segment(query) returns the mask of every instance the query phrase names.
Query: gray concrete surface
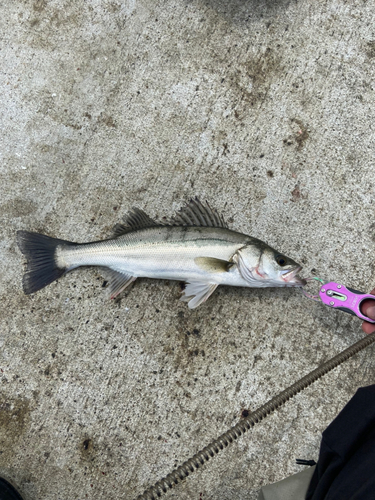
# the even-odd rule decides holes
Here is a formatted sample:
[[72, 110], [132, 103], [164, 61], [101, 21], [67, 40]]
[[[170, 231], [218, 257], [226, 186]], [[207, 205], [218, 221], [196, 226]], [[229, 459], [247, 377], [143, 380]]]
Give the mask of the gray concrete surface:
[[[0, 472], [17, 482], [26, 500], [131, 499], [240, 419], [242, 409], [254, 409], [306, 373], [362, 336], [359, 320], [311, 302], [293, 290], [220, 289], [200, 308], [191, 312], [179, 301], [179, 284], [140, 279], [119, 301], [106, 302], [102, 279], [94, 269], [78, 270], [33, 296], [25, 297], [20, 286], [24, 261], [15, 243], [16, 229], [28, 229], [79, 242], [105, 238], [129, 207], [136, 205], [155, 217], [170, 216], [188, 198], [197, 194], [224, 213], [233, 228], [263, 239], [305, 265], [304, 274], [335, 279], [355, 288], [370, 290], [375, 284], [374, 251], [374, 117], [375, 1], [350, 0], [292, 1], [140, 0], [108, 1], [29, 0], [0, 2], [1, 231], [0, 292], [1, 296], [0, 419]], [[360, 386], [374, 383], [374, 349], [370, 348], [303, 393], [166, 496], [171, 499], [254, 500], [261, 485], [299, 471], [294, 458], [317, 458], [321, 432]]]

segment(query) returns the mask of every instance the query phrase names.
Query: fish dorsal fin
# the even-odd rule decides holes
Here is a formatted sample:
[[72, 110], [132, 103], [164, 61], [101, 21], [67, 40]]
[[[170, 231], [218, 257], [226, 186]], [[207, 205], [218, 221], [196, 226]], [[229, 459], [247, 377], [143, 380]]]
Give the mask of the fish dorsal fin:
[[113, 237], [117, 237], [125, 234], [133, 230], [132, 228], [119, 223], [115, 225], [113, 229]]
[[207, 300], [210, 296], [215, 290], [219, 284], [215, 284], [204, 282], [192, 281], [187, 283], [184, 291], [180, 301], [188, 302], [188, 306], [190, 309], [194, 309]]
[[131, 211], [125, 216], [122, 224], [116, 224], [114, 228], [114, 236], [116, 237], [137, 229], [153, 227], [163, 225], [156, 222], [147, 215], [143, 210], [133, 207]]
[[118, 295], [127, 287], [137, 279], [133, 276], [127, 273], [122, 273], [106, 267], [101, 267], [101, 273], [108, 282], [109, 283], [108, 288], [108, 294], [111, 299], [114, 299]]
[[212, 209], [208, 203], [209, 202], [201, 203], [199, 199], [196, 197], [190, 200], [188, 204], [180, 209], [170, 222], [173, 225], [197, 226], [212, 227], [217, 227], [228, 228], [227, 224], [222, 216], [218, 213], [216, 209]]

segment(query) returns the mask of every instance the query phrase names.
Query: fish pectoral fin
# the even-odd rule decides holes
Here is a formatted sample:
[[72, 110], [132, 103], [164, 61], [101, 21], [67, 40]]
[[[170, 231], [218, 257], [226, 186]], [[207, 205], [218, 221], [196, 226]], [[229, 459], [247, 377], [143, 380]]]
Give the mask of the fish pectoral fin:
[[210, 296], [215, 290], [219, 284], [215, 284], [204, 282], [192, 281], [187, 283], [184, 291], [180, 301], [188, 302], [188, 306], [190, 309], [194, 309], [207, 300]]
[[108, 289], [108, 293], [111, 299], [113, 299], [119, 295], [123, 290], [136, 280], [136, 277], [131, 275], [127, 273], [124, 273], [105, 267], [101, 269], [103, 276], [109, 283]]
[[194, 260], [195, 264], [201, 269], [208, 272], [214, 273], [218, 273], [227, 272], [234, 264], [230, 262], [224, 260], [208, 257], [196, 257]]

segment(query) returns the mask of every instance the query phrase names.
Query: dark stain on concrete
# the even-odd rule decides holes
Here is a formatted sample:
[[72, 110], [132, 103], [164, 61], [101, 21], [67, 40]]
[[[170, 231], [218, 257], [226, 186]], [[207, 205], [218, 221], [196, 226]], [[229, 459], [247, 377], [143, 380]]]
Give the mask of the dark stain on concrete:
[[37, 208], [37, 204], [33, 201], [20, 198], [16, 198], [1, 205], [0, 206], [0, 216], [15, 217], [23, 217], [36, 212]]
[[301, 198], [301, 194], [300, 189], [298, 184], [296, 184], [296, 185], [292, 192], [291, 191], [292, 196], [291, 201], [295, 202], [300, 200], [299, 199]]
[[284, 145], [289, 146], [291, 146], [293, 143], [293, 138], [290, 136], [284, 139], [283, 140]]
[[202, 4], [211, 9], [227, 21], [237, 24], [251, 24], [252, 21], [260, 19], [265, 19], [265, 28], [269, 29], [272, 25], [271, 21], [276, 17], [278, 11], [285, 11], [291, 0], [267, 0], [260, 2], [257, 0], [201, 0]]
[[92, 461], [96, 458], [96, 448], [94, 442], [92, 438], [87, 435], [83, 437], [79, 443], [79, 452], [82, 460], [85, 461], [91, 462]]
[[366, 47], [366, 52], [365, 50], [367, 57], [368, 57], [372, 59], [375, 58], [375, 40], [373, 41], [367, 42]]
[[65, 28], [64, 35], [69, 31], [76, 28], [79, 24], [83, 17], [83, 13], [77, 14], [77, 11], [68, 9], [62, 7], [54, 8], [51, 1], [43, 0], [35, 0], [31, 7], [29, 26], [34, 29], [28, 33], [27, 42], [30, 46], [42, 48], [49, 51], [54, 49], [59, 44], [57, 33], [61, 28]]
[[3, 394], [0, 397], [0, 465], [9, 464], [10, 457], [15, 453], [17, 443], [25, 431], [29, 420], [30, 409], [28, 400], [17, 398], [10, 398]]
[[92, 440], [88, 438], [84, 440], [82, 444], [82, 447], [85, 452], [92, 449]]
[[[277, 53], [273, 48], [267, 47], [265, 51], [254, 58], [250, 59], [241, 65], [237, 71], [230, 78], [231, 82], [241, 93], [242, 100], [248, 104], [253, 107], [256, 103], [261, 102], [265, 99], [273, 79], [281, 69], [280, 58]], [[237, 109], [237, 117], [241, 117]]]
[[297, 146], [297, 151], [300, 151], [304, 147], [306, 142], [310, 136], [308, 128], [300, 119], [296, 118], [291, 118], [290, 123], [292, 129], [292, 133], [287, 138], [283, 139], [284, 145], [289, 146], [296, 144]]
[[31, 20], [30, 23], [30, 27], [33, 28], [38, 26], [40, 22], [39, 19], [35, 18]]
[[303, 123], [302, 121], [294, 117], [291, 121], [297, 125], [298, 125], [299, 129], [296, 131], [295, 135], [295, 139], [297, 143], [297, 150], [301, 150], [304, 147], [305, 143], [309, 137], [309, 133], [307, 128]]
[[33, 4], [33, 10], [39, 13], [43, 11], [46, 8], [47, 4], [47, 0], [35, 0]]
[[108, 127], [116, 128], [117, 126], [112, 117], [110, 116], [104, 115], [103, 117], [102, 115], [98, 121], [99, 123], [103, 123], [104, 124]]
[[375, 243], [375, 223], [374, 223], [369, 226], [369, 233], [371, 237], [371, 238]]
[[307, 199], [308, 197], [309, 196], [305, 193], [301, 192], [300, 186], [299, 183], [297, 183], [291, 193], [292, 197], [291, 200], [292, 202], [296, 202], [302, 199]]

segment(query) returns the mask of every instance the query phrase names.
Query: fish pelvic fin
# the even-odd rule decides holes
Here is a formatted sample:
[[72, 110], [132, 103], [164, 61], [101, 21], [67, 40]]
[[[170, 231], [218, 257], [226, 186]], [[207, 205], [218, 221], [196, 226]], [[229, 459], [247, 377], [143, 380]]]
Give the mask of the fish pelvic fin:
[[123, 273], [106, 267], [102, 267], [101, 272], [104, 277], [109, 283], [108, 290], [108, 294], [110, 299], [114, 299], [126, 288], [138, 278], [127, 273]]
[[188, 302], [188, 306], [190, 309], [194, 309], [207, 300], [210, 296], [215, 290], [219, 284], [215, 284], [204, 282], [192, 281], [187, 283], [184, 291], [180, 301]]
[[222, 216], [218, 213], [216, 209], [211, 208], [207, 201], [203, 203], [196, 197], [188, 202], [186, 206], [182, 207], [176, 215], [171, 219], [170, 224], [173, 225], [198, 226], [207, 227], [217, 227], [228, 228], [227, 224]]
[[59, 278], [68, 271], [67, 267], [60, 265], [56, 257], [56, 250], [60, 247], [65, 246], [74, 246], [74, 243], [50, 237], [42, 234], [20, 230], [17, 233], [16, 239], [19, 248], [26, 258], [27, 262], [26, 271], [23, 277], [23, 289], [25, 294], [31, 294], [38, 291]]

